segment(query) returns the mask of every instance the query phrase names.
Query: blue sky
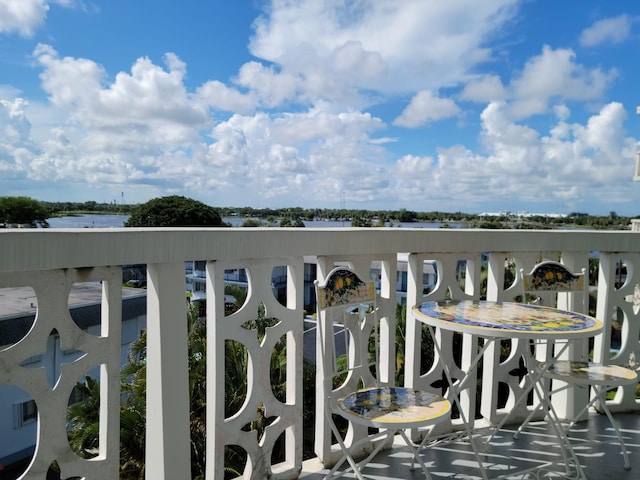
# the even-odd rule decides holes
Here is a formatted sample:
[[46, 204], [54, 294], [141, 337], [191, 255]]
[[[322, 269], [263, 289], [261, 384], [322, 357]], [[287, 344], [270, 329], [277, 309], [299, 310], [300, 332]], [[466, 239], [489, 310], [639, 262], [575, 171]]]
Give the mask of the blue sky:
[[640, 151], [640, 61], [640, 3], [635, 0], [602, 1], [502, 0], [230, 0], [213, 2], [145, 0], [0, 0], [0, 195], [24, 195], [47, 201], [84, 201], [140, 203], [161, 195], [184, 195], [214, 206], [392, 209], [427, 211], [570, 213], [640, 215], [640, 182], [633, 182], [636, 152]]

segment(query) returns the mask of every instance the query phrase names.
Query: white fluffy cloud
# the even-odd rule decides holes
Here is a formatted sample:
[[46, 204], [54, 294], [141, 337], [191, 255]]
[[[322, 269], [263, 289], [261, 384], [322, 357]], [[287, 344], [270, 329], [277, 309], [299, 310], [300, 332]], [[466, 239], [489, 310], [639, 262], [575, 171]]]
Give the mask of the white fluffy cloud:
[[0, 34], [16, 32], [25, 37], [29, 37], [33, 35], [34, 31], [42, 25], [46, 18], [50, 5], [55, 4], [66, 6], [72, 6], [76, 0], [0, 0]]
[[514, 93], [517, 98], [538, 98], [544, 101], [554, 96], [577, 100], [587, 100], [597, 98], [601, 95], [611, 79], [615, 77], [615, 71], [603, 72], [600, 68], [586, 69], [575, 61], [575, 53], [567, 49], [554, 49], [545, 45], [541, 54], [529, 60], [525, 66], [521, 76], [513, 82]]
[[4, 144], [21, 145], [29, 139], [31, 123], [27, 120], [25, 113], [25, 108], [29, 104], [23, 99], [17, 97], [14, 101], [0, 100], [0, 126], [4, 127], [0, 131], [0, 142]]
[[61, 57], [48, 45], [39, 45], [34, 52], [34, 56], [44, 69], [41, 75], [42, 85], [53, 105], [67, 112], [76, 127], [85, 132], [87, 143], [97, 150], [121, 151], [139, 150], [146, 144], [152, 149], [157, 145], [179, 146], [198, 139], [198, 130], [207, 127], [211, 120], [208, 108], [203, 102], [197, 102], [184, 86], [185, 64], [173, 54], [166, 54], [165, 61], [168, 71], [151, 63], [147, 58], [139, 58], [131, 68], [131, 73], [119, 72], [111, 84], [106, 85], [106, 74], [100, 66], [88, 59]]
[[440, 86], [458, 83], [472, 68], [490, 57], [491, 52], [483, 46], [489, 35], [515, 14], [517, 0], [459, 0], [455, 2], [425, 2], [421, 0], [364, 0], [357, 2], [345, 2], [338, 0], [274, 0], [268, 16], [258, 20], [256, 34], [250, 45], [252, 54], [283, 66], [283, 70], [299, 74], [331, 87], [325, 94], [335, 92], [336, 83], [344, 88], [353, 87], [389, 92], [408, 92], [428, 89], [437, 90]]
[[502, 83], [501, 79], [496, 75], [484, 75], [473, 79], [465, 85], [459, 96], [461, 100], [465, 100], [482, 103], [487, 103], [507, 99], [508, 93]]
[[[461, 145], [439, 150], [437, 161], [428, 157], [406, 156], [398, 160], [395, 167], [397, 191], [408, 200], [419, 195], [420, 191], [429, 192], [432, 208], [437, 209], [453, 201], [469, 205], [469, 209], [488, 198], [508, 204], [516, 198], [522, 203], [574, 206], [582, 205], [589, 200], [605, 204], [622, 202], [629, 196], [628, 159], [635, 148], [635, 141], [624, 135], [623, 121], [626, 115], [624, 108], [619, 102], [607, 104], [589, 119], [586, 125], [567, 122], [570, 113], [565, 106], [557, 106], [558, 120], [546, 134], [540, 134], [534, 129], [514, 122], [505, 102], [495, 102], [488, 105], [482, 113], [482, 141], [486, 154], [480, 155]], [[606, 187], [613, 184], [619, 185], [614, 189]]]
[[32, 35], [35, 29], [43, 23], [49, 7], [47, 0], [2, 0], [0, 3], [0, 33], [9, 33], [15, 31], [22, 35], [27, 37]]
[[369, 134], [381, 127], [380, 120], [363, 113], [332, 113], [321, 106], [299, 114], [292, 113], [273, 117], [262, 113], [251, 116], [234, 115], [229, 120], [216, 125], [212, 133], [215, 142], [209, 146], [206, 163], [219, 169], [216, 182], [228, 184], [239, 177], [244, 179], [244, 189], [256, 188], [269, 198], [278, 197], [288, 198], [293, 202], [296, 198], [313, 199], [318, 202], [328, 197], [339, 198], [342, 193], [351, 201], [376, 198], [372, 185], [378, 186], [387, 180], [379, 180], [377, 175], [384, 152], [380, 146], [368, 142]]
[[[40, 181], [74, 181], [91, 184], [114, 185], [138, 182], [148, 184], [161, 183], [182, 189], [188, 175], [197, 175], [197, 165], [184, 153], [196, 151], [203, 142], [201, 132], [213, 125], [208, 104], [186, 90], [184, 83], [186, 65], [171, 53], [165, 57], [166, 70], [155, 65], [145, 58], [137, 59], [129, 73], [120, 71], [110, 83], [104, 68], [89, 59], [62, 57], [50, 46], [38, 45], [33, 54], [43, 69], [41, 76], [42, 86], [55, 112], [55, 122], [48, 130], [41, 125], [32, 129], [26, 101], [18, 97], [14, 101], [2, 100], [0, 124], [3, 135], [0, 161], [28, 178]], [[46, 117], [34, 110], [32, 114], [42, 122]]]
[[395, 125], [411, 128], [415, 128], [423, 125], [431, 121], [436, 121], [454, 116], [460, 112], [459, 108], [452, 99], [439, 97], [426, 90], [420, 92], [414, 96], [412, 100], [399, 117], [394, 120]]
[[508, 101], [507, 110], [511, 118], [521, 120], [536, 115], [548, 112], [554, 100], [559, 99], [566, 101], [594, 101], [602, 97], [606, 90], [619, 75], [615, 69], [588, 68], [579, 63], [573, 50], [553, 47], [544, 45], [540, 54], [529, 58], [521, 71], [516, 73], [508, 85], [504, 86], [500, 78], [494, 75], [480, 76], [468, 82], [458, 97], [463, 100], [481, 103], [500, 101]]
[[608, 43], [615, 44], [620, 43], [630, 36], [632, 24], [635, 20], [625, 14], [616, 17], [603, 19], [597, 21], [591, 26], [585, 29], [580, 36], [580, 44], [586, 47], [592, 47], [604, 43]]
[[258, 102], [255, 94], [245, 94], [227, 86], [222, 82], [215, 80], [211, 80], [198, 88], [196, 94], [204, 103], [214, 109], [230, 112], [236, 112], [245, 113], [251, 111], [256, 108]]
[[467, 83], [458, 96], [461, 101], [470, 101], [480, 103], [503, 101], [508, 102], [505, 111], [514, 120], [522, 120], [533, 116], [547, 113], [554, 108], [555, 101], [579, 101], [583, 102], [596, 101], [603, 97], [604, 93], [617, 78], [619, 73], [614, 69], [588, 68], [577, 61], [576, 54], [572, 49], [555, 48], [545, 45], [541, 53], [528, 59], [521, 70], [515, 73], [506, 87], [497, 75], [481, 75]]

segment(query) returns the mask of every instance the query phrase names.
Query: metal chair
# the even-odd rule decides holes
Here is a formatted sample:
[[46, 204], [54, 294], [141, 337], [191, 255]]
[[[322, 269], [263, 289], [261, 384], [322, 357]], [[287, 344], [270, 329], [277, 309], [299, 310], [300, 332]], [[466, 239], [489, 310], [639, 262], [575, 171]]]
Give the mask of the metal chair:
[[[606, 392], [611, 389], [626, 385], [638, 383], [638, 375], [634, 370], [616, 365], [608, 365], [586, 361], [554, 360], [537, 362], [534, 366], [535, 373], [543, 378], [561, 382], [559, 386], [552, 389], [549, 394], [552, 395], [572, 387], [585, 388], [592, 387], [592, 393], [589, 401], [569, 423], [565, 430], [567, 434], [579, 419], [597, 402], [607, 416], [617, 436], [623, 456], [625, 469], [631, 469], [627, 450], [620, 431], [606, 403]], [[584, 269], [579, 273], [572, 272], [563, 264], [551, 261], [538, 263], [527, 275], [520, 269], [523, 302], [527, 302], [527, 296], [535, 295], [534, 302], [541, 304], [541, 292], [582, 292], [582, 313], [588, 313], [588, 280]], [[540, 401], [518, 429], [515, 435], [517, 437], [540, 409], [546, 406]]]
[[[325, 478], [341, 476], [352, 470], [358, 479], [363, 480], [362, 468], [399, 433], [413, 457], [420, 466], [427, 480], [431, 477], [416, 447], [407, 435], [406, 429], [431, 426], [450, 418], [451, 406], [449, 401], [436, 394], [411, 388], [397, 387], [380, 381], [380, 361], [378, 313], [374, 283], [360, 279], [353, 271], [345, 267], [338, 267], [331, 271], [322, 285], [316, 280], [318, 332], [319, 347], [318, 371], [322, 376], [322, 398], [324, 419], [329, 425], [341, 452], [341, 457]], [[337, 427], [335, 420], [337, 414], [348, 421], [347, 432]], [[357, 424], [366, 428], [362, 438], [354, 440], [353, 429]], [[346, 460], [350, 467], [341, 472], [337, 471]], [[371, 435], [371, 429], [378, 429], [377, 433]], [[364, 460], [353, 459], [365, 455]]]

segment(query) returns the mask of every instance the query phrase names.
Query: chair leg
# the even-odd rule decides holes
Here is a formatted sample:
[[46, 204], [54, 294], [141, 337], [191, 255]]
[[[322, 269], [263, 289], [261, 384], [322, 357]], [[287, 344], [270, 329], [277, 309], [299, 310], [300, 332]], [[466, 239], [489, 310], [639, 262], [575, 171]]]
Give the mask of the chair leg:
[[[583, 468], [572, 447], [569, 439], [557, 413], [553, 405], [550, 400], [541, 389], [539, 385], [536, 385], [533, 390], [538, 398], [538, 401], [546, 411], [546, 417], [548, 424], [554, 430], [559, 443], [564, 462], [567, 475], [577, 479], [586, 480], [586, 476]], [[575, 469], [575, 473], [571, 471], [572, 464]]]
[[[543, 402], [538, 402], [532, 410], [527, 417], [521, 424], [517, 430], [514, 434], [514, 438], [517, 439], [524, 429], [531, 421], [537, 412], [543, 408]], [[550, 391], [548, 395], [550, 399], [557, 393], [558, 393], [569, 388], [568, 384], [554, 390]], [[574, 422], [573, 422], [564, 430], [567, 435], [570, 429]], [[588, 405], [578, 414], [577, 418], [583, 414], [588, 407]]]
[[624, 468], [629, 471], [631, 468], [628, 452], [621, 433], [618, 426], [609, 409], [607, 405], [604, 393], [607, 390], [603, 387], [594, 387], [596, 400], [598, 398], [603, 399], [600, 403], [612, 426], [618, 439], [621, 449], [623, 455], [624, 463]]
[[359, 480], [364, 480], [358, 465], [353, 458], [346, 446], [335, 424], [330, 419], [329, 423], [332, 431], [341, 449], [343, 456], [331, 469], [325, 478], [325, 480], [329, 480], [333, 478], [337, 478], [345, 474], [347, 471], [337, 472], [340, 467], [346, 461], [349, 463], [350, 467]]
[[[360, 471], [359, 466], [355, 461], [344, 445], [344, 444], [340, 438], [338, 441], [341, 445], [343, 456], [331, 469], [325, 478], [325, 480], [329, 480], [333, 478], [338, 478], [347, 473], [349, 469], [352, 470], [358, 479], [359, 480], [364, 480], [364, 479]], [[344, 471], [338, 472], [338, 470], [342, 465], [346, 460], [350, 466], [350, 468]]]
[[[499, 423], [493, 427], [488, 437], [484, 442], [487, 446], [491, 442], [496, 434], [503, 428], [510, 416], [507, 412]], [[529, 384], [531, 385], [527, 385], [525, 389], [516, 400], [512, 408], [516, 408], [528, 395], [534, 387], [534, 383]], [[540, 408], [539, 404], [534, 411], [529, 415], [525, 421], [527, 424], [531, 419], [534, 413]]]
[[[604, 400], [604, 394], [609, 387], [593, 385], [594, 391], [594, 397], [577, 413], [564, 430], [565, 434], [568, 436], [571, 429], [577, 421], [597, 400], [601, 400], [601, 405], [611, 424], [614, 430], [619, 442], [623, 456], [625, 469], [630, 471], [631, 467], [628, 452], [621, 433], [617, 424]], [[523, 423], [519, 427], [515, 433], [513, 438], [517, 438], [518, 436], [530, 421], [534, 414], [542, 407], [542, 403], [540, 402]], [[552, 395], [569, 387], [565, 386], [551, 392]]]
[[617, 424], [606, 403], [605, 394], [606, 390], [611, 386], [603, 386], [593, 385], [594, 393], [593, 397], [570, 422], [565, 431], [568, 435], [571, 428], [575, 425], [578, 420], [596, 401], [600, 400], [600, 404], [613, 428], [619, 442], [624, 461], [624, 468], [629, 471], [631, 468], [628, 452], [621, 433]]
[[399, 430], [399, 432], [406, 444], [413, 457], [412, 459], [411, 468], [413, 470], [415, 461], [418, 462], [427, 480], [431, 480], [431, 475], [430, 475], [426, 466], [419, 453], [419, 448], [415, 447], [408, 436], [404, 430]]
[[[360, 480], [365, 480], [361, 471], [361, 469], [375, 457], [382, 449], [387, 442], [387, 440], [396, 433], [393, 431], [386, 431], [385, 434], [378, 434], [386, 439], [379, 440], [377, 445], [369, 454], [366, 458], [356, 462], [340, 435], [340, 433], [335, 425], [331, 421], [331, 428], [342, 451], [343, 455], [341, 459], [335, 464], [325, 478], [327, 480], [340, 477], [352, 470], [355, 476]], [[349, 463], [350, 467], [342, 471], [338, 472], [338, 470], [345, 460]], [[361, 443], [361, 442], [356, 442], [356, 444]]]

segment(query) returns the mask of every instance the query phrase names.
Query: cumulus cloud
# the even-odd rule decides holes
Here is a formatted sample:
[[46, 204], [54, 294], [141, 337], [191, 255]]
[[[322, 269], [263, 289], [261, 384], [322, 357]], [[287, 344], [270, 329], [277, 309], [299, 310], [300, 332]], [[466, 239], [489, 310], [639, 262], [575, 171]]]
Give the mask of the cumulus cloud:
[[575, 53], [568, 49], [554, 49], [545, 45], [541, 54], [528, 61], [520, 78], [513, 83], [518, 96], [536, 96], [546, 98], [554, 96], [563, 96], [568, 98], [582, 100], [595, 98], [601, 94], [611, 78], [616, 74], [612, 72], [606, 73], [597, 68], [587, 70], [575, 62]]
[[31, 139], [31, 123], [27, 116], [28, 102], [18, 97], [11, 101], [0, 99], [0, 167], [1, 177], [6, 180], [12, 180], [29, 177], [30, 162], [36, 148]]
[[339, 198], [343, 191], [348, 199], [360, 201], [375, 198], [375, 191], [372, 186], [387, 182], [377, 177], [384, 152], [380, 146], [368, 142], [369, 134], [382, 127], [380, 120], [369, 115], [358, 112], [346, 113], [332, 113], [327, 105], [321, 105], [305, 112], [271, 116], [261, 112], [252, 116], [234, 115], [229, 120], [216, 124], [211, 135], [215, 141], [209, 147], [207, 155], [207, 165], [220, 167], [218, 182], [222, 177], [230, 182], [233, 178], [242, 175], [246, 189], [257, 189], [270, 198], [282, 196], [289, 198], [301, 197], [318, 202], [326, 202], [327, 197]]
[[3, 127], [0, 131], [0, 143], [4, 144], [21, 145], [29, 139], [31, 125], [25, 114], [25, 108], [29, 105], [23, 98], [16, 98], [12, 101], [4, 100], [0, 100], [0, 127]]
[[388, 92], [404, 92], [438, 88], [457, 83], [475, 66], [491, 57], [491, 51], [483, 45], [491, 34], [515, 15], [518, 2], [514, 0], [462, 0], [455, 2], [426, 2], [419, 0], [395, 1], [364, 0], [357, 2], [302, 0], [274, 0], [268, 14], [256, 20], [256, 33], [250, 44], [251, 53], [257, 57], [282, 66], [283, 70], [297, 74], [327, 88], [324, 93], [330, 97], [338, 84], [341, 88], [353, 87]]
[[0, 34], [10, 34], [15, 32], [24, 37], [31, 37], [34, 33], [44, 22], [51, 5], [58, 4], [64, 6], [73, 6], [76, 0], [2, 0], [0, 3]]
[[423, 125], [429, 122], [435, 121], [455, 116], [460, 110], [453, 100], [439, 97], [428, 91], [421, 91], [413, 97], [410, 103], [404, 110], [399, 117], [394, 120], [395, 125], [411, 128], [415, 128]]
[[537, 114], [546, 112], [550, 101], [555, 98], [561, 98], [569, 100], [586, 101], [600, 98], [605, 90], [617, 76], [615, 68], [604, 71], [599, 68], [593, 68], [589, 69], [576, 62], [576, 54], [572, 50], [559, 48], [555, 49], [545, 45], [541, 54], [528, 60], [521, 74], [511, 82], [510, 87], [513, 100], [512, 115], [516, 118], [522, 119]]
[[[375, 142], [370, 142], [371, 135], [384, 126], [378, 117], [358, 111], [344, 111], [329, 102], [320, 102], [298, 113], [270, 114], [250, 111], [286, 90], [277, 87], [280, 78], [270, 87], [271, 95], [247, 90], [245, 94], [219, 83], [207, 82], [191, 94], [185, 86], [186, 65], [175, 55], [167, 54], [164, 69], [144, 57], [135, 61], [129, 72], [119, 72], [112, 79], [99, 64], [87, 59], [60, 56], [51, 46], [39, 45], [33, 55], [43, 68], [41, 81], [52, 105], [67, 118], [59, 126], [40, 135], [41, 151], [29, 152], [29, 176], [34, 179], [77, 181], [99, 184], [130, 184], [163, 185], [164, 191], [191, 189], [217, 191], [231, 202], [242, 202], [244, 191], [260, 192], [263, 198], [304, 196], [310, 200], [324, 201], [327, 194], [338, 195], [348, 190], [348, 196], [359, 201], [375, 199], [375, 189], [388, 182], [380, 172], [384, 149]], [[218, 109], [225, 101], [230, 109], [234, 103], [246, 109], [246, 114], [237, 113], [214, 124], [209, 108], [215, 105]], [[257, 73], [269, 78], [269, 69], [255, 69]], [[208, 129], [211, 140], [208, 145], [203, 136]], [[237, 189], [240, 180], [244, 188]]]
[[578, 61], [576, 53], [572, 49], [554, 48], [548, 45], [543, 45], [541, 53], [530, 58], [526, 61], [521, 71], [515, 73], [506, 86], [497, 75], [483, 75], [473, 79], [466, 84], [458, 96], [459, 100], [480, 103], [507, 102], [504, 112], [515, 120], [522, 120], [532, 116], [547, 113], [557, 99], [564, 101], [594, 101], [602, 97], [604, 93], [618, 77], [618, 71], [613, 68], [606, 70], [597, 67], [587, 68]]
[[102, 67], [89, 59], [60, 57], [54, 49], [47, 45], [39, 45], [34, 52], [34, 56], [44, 69], [41, 75], [42, 85], [52, 104], [67, 113], [76, 126], [86, 132], [88, 141], [97, 149], [118, 150], [139, 150], [141, 145], [165, 144], [177, 145], [194, 140], [199, 137], [198, 130], [207, 126], [211, 120], [207, 105], [197, 102], [184, 86], [185, 65], [175, 54], [167, 54], [164, 61], [168, 70], [155, 65], [147, 58], [140, 58], [133, 65], [130, 73], [120, 71], [110, 85]]
[[599, 20], [582, 32], [579, 39], [582, 46], [591, 47], [606, 43], [613, 44], [617, 44], [626, 40], [630, 35], [634, 19], [624, 13], [623, 15]]
[[[622, 104], [615, 102], [606, 105], [588, 119], [587, 124], [569, 123], [570, 113], [566, 106], [557, 106], [558, 122], [542, 135], [532, 128], [514, 122], [505, 102], [492, 102], [482, 113], [482, 143], [485, 154], [475, 153], [462, 145], [439, 149], [437, 159], [407, 155], [397, 161], [394, 170], [396, 189], [406, 199], [414, 198], [422, 191], [429, 192], [431, 207], [437, 209], [453, 201], [471, 207], [487, 198], [511, 206], [515, 199], [523, 204], [575, 206], [583, 204], [590, 199], [607, 205], [623, 201], [629, 193], [622, 186], [629, 183], [628, 160], [635, 148], [635, 140], [625, 136], [623, 124], [626, 114]], [[613, 183], [620, 185], [619, 189], [606, 188]]]
[[468, 82], [464, 87], [459, 96], [460, 99], [470, 101], [482, 103], [487, 103], [507, 99], [508, 93], [501, 80], [497, 75], [483, 75]]
[[23, 36], [28, 37], [32, 36], [35, 30], [44, 22], [49, 6], [47, 1], [43, 0], [4, 0], [0, 5], [0, 33], [11, 33], [16, 32]]
[[242, 66], [235, 82], [241, 86], [251, 89], [259, 98], [262, 105], [268, 108], [274, 107], [286, 102], [294, 99], [295, 97], [299, 80], [295, 75], [276, 71], [273, 67], [267, 67], [257, 62], [249, 62]]
[[204, 103], [214, 109], [232, 112], [246, 113], [256, 108], [258, 101], [255, 94], [249, 93], [245, 94], [235, 89], [231, 88], [219, 81], [212, 80], [207, 82], [197, 89], [196, 94]]
[[513, 120], [523, 120], [533, 116], [547, 113], [554, 108], [556, 101], [568, 102], [575, 101], [597, 101], [618, 77], [618, 72], [613, 67], [607, 70], [597, 67], [589, 68], [580, 63], [575, 52], [566, 48], [553, 48], [548, 45], [543, 45], [541, 53], [530, 58], [526, 61], [521, 71], [514, 73], [509, 82], [505, 85], [497, 75], [492, 74], [476, 76], [467, 83], [457, 97], [461, 101], [469, 101], [479, 103], [505, 102], [503, 113]]
[[133, 65], [130, 72], [120, 72], [111, 80], [102, 67], [91, 60], [61, 56], [49, 45], [39, 45], [32, 53], [43, 69], [41, 75], [42, 87], [49, 97], [50, 107], [37, 106], [30, 114], [39, 121], [38, 128], [31, 128], [26, 102], [19, 98], [0, 102], [0, 160], [3, 166], [34, 180], [46, 182], [77, 182], [102, 186], [124, 184], [165, 185], [159, 192], [173, 188], [182, 192], [190, 178], [201, 175], [200, 165], [207, 153], [201, 131], [211, 127], [212, 121], [208, 103], [195, 93], [188, 92], [184, 84], [186, 65], [174, 54], [166, 54], [164, 68], [155, 65], [146, 58], [140, 58]]

